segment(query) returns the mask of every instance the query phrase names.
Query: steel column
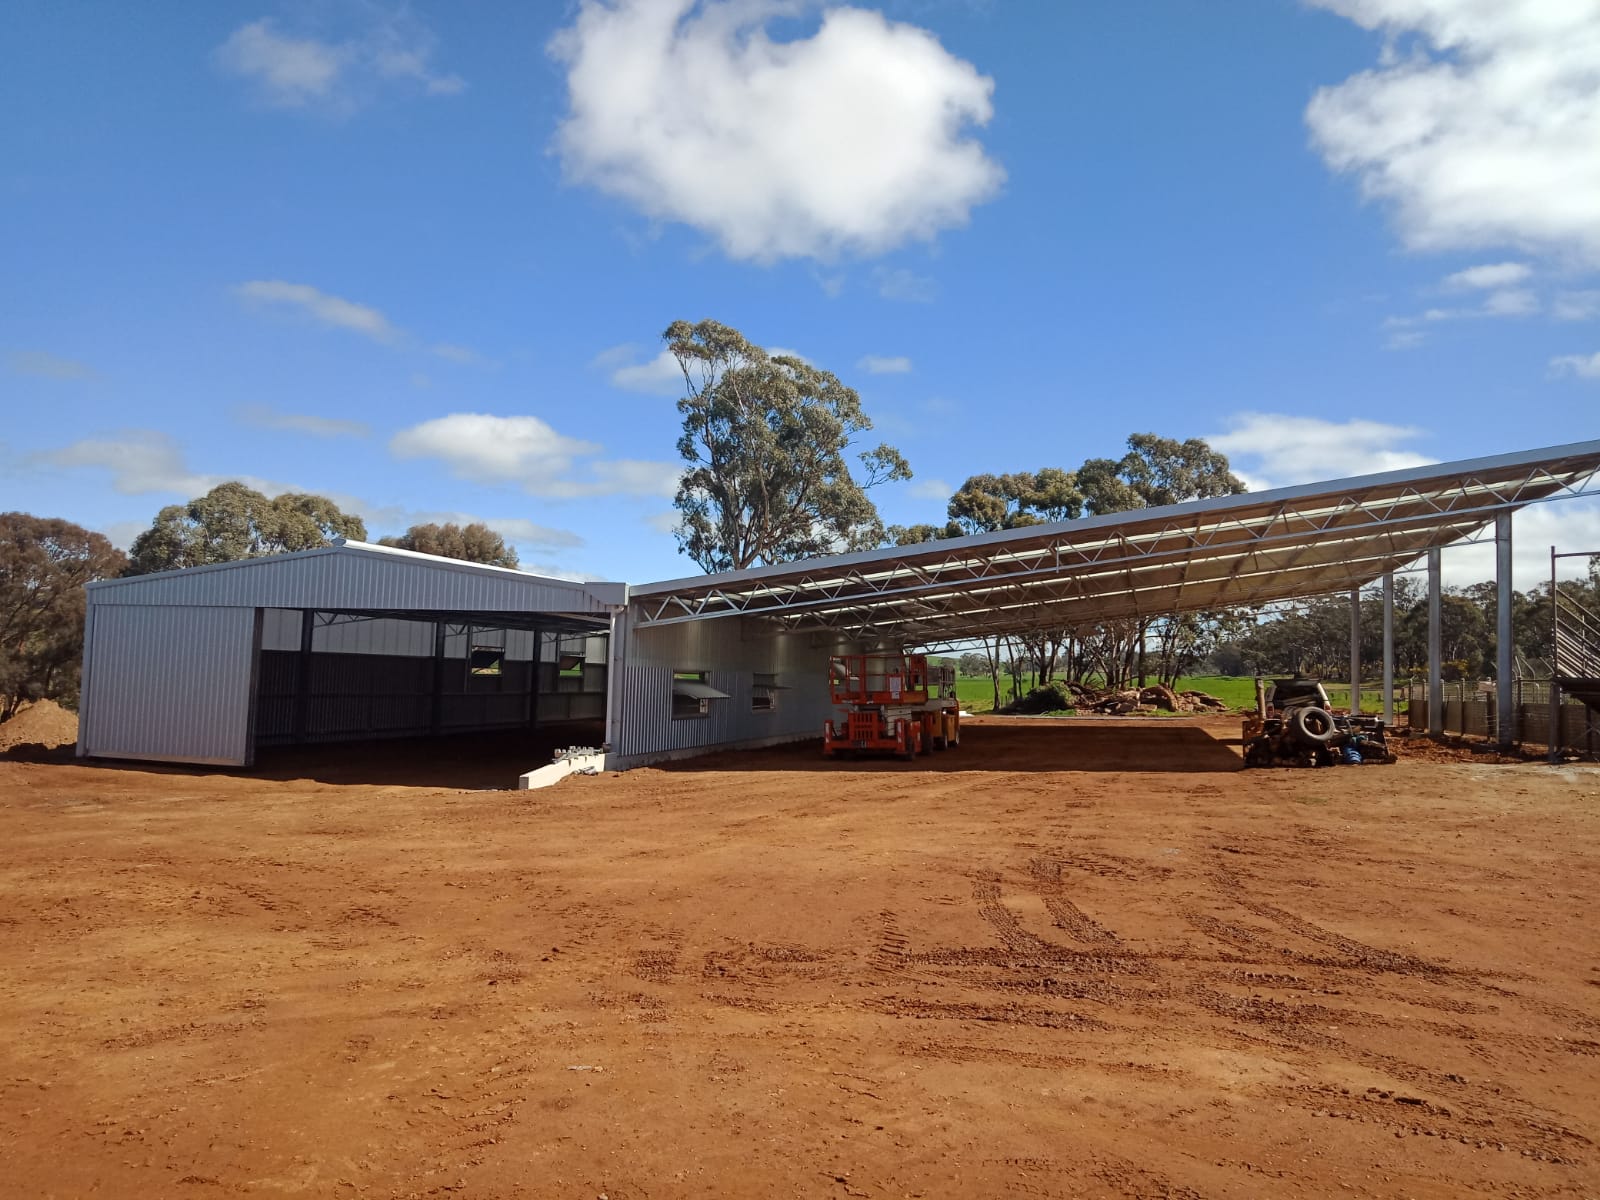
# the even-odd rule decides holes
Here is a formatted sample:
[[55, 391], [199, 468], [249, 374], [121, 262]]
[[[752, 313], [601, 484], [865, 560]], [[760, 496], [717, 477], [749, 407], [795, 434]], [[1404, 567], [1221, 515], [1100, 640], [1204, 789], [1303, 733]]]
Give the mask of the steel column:
[[1350, 712], [1353, 717], [1359, 715], [1361, 702], [1361, 659], [1360, 588], [1353, 588], [1350, 593], [1350, 699], [1349, 704]]
[[1393, 726], [1394, 716], [1393, 691], [1394, 687], [1394, 576], [1392, 571], [1384, 574], [1382, 582], [1382, 674], [1383, 702], [1382, 717], [1386, 728]]
[[1443, 735], [1444, 717], [1442, 694], [1442, 640], [1441, 549], [1432, 547], [1427, 553], [1428, 600], [1428, 733], [1433, 736]]
[[1551, 546], [1550, 598], [1551, 602], [1551, 653], [1550, 662], [1551, 672], [1547, 743], [1547, 759], [1552, 764], [1560, 762], [1561, 706], [1559, 625], [1559, 600], [1557, 576], [1557, 547]]
[[1495, 527], [1497, 601], [1496, 730], [1497, 743], [1502, 750], [1509, 750], [1516, 735], [1512, 680], [1514, 655], [1513, 612], [1513, 567], [1512, 512], [1497, 513]]

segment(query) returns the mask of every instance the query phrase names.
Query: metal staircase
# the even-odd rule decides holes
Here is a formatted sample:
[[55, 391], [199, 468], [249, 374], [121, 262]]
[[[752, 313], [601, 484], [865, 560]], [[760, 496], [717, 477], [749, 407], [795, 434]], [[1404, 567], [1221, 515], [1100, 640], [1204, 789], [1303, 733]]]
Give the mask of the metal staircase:
[[1592, 746], [1600, 729], [1600, 616], [1552, 581], [1552, 622], [1553, 630], [1551, 663], [1555, 694], [1582, 701], [1585, 706], [1588, 724], [1586, 743]]

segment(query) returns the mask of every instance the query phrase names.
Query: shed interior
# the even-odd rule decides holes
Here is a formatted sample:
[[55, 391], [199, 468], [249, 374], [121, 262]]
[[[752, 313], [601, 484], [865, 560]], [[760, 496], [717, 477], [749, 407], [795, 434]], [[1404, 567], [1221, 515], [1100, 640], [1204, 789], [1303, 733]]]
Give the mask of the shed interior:
[[584, 725], [603, 730], [607, 684], [608, 633], [584, 622], [547, 615], [470, 613], [383, 613], [263, 608], [252, 728], [256, 747], [426, 737], [570, 726], [575, 736]]

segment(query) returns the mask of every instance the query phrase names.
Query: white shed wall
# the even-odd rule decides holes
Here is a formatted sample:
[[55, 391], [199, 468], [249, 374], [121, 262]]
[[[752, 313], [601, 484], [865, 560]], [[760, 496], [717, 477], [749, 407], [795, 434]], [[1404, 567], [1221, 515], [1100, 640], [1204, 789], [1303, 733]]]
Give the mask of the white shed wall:
[[256, 647], [257, 615], [255, 608], [92, 604], [89, 609], [78, 752], [83, 757], [129, 758], [244, 766], [251, 756], [251, 707]]
[[[623, 617], [614, 625], [609, 740], [620, 765], [628, 766], [696, 752], [821, 737], [823, 723], [831, 714], [827, 678], [829, 657], [838, 651], [831, 645], [816, 645], [812, 634], [746, 637], [742, 619], [730, 618], [636, 630]], [[708, 684], [730, 695], [728, 700], [710, 700], [707, 716], [675, 719], [672, 714], [672, 678], [677, 671], [705, 671]], [[777, 692], [776, 707], [770, 711], [751, 710], [754, 681], [757, 674], [774, 676], [783, 689]]]

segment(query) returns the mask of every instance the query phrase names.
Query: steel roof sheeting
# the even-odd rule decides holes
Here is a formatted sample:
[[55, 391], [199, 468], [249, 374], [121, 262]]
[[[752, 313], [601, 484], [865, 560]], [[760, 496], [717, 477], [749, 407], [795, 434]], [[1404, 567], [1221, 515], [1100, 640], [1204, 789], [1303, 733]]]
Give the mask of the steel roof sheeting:
[[1359, 587], [1484, 527], [1499, 512], [1558, 497], [1586, 493], [1600, 474], [1600, 440], [1563, 446], [945, 540], [644, 585], [630, 589], [639, 629], [739, 615], [764, 619], [771, 629], [829, 631], [846, 637], [898, 639], [913, 645], [960, 636], [1082, 625], [1107, 620], [1264, 603]]
[[626, 599], [626, 585], [581, 583], [547, 578], [512, 569], [476, 564], [359, 542], [342, 540], [318, 549], [90, 583], [90, 602], [96, 605], [136, 604], [205, 607], [256, 607], [392, 613], [560, 613], [606, 617]]

